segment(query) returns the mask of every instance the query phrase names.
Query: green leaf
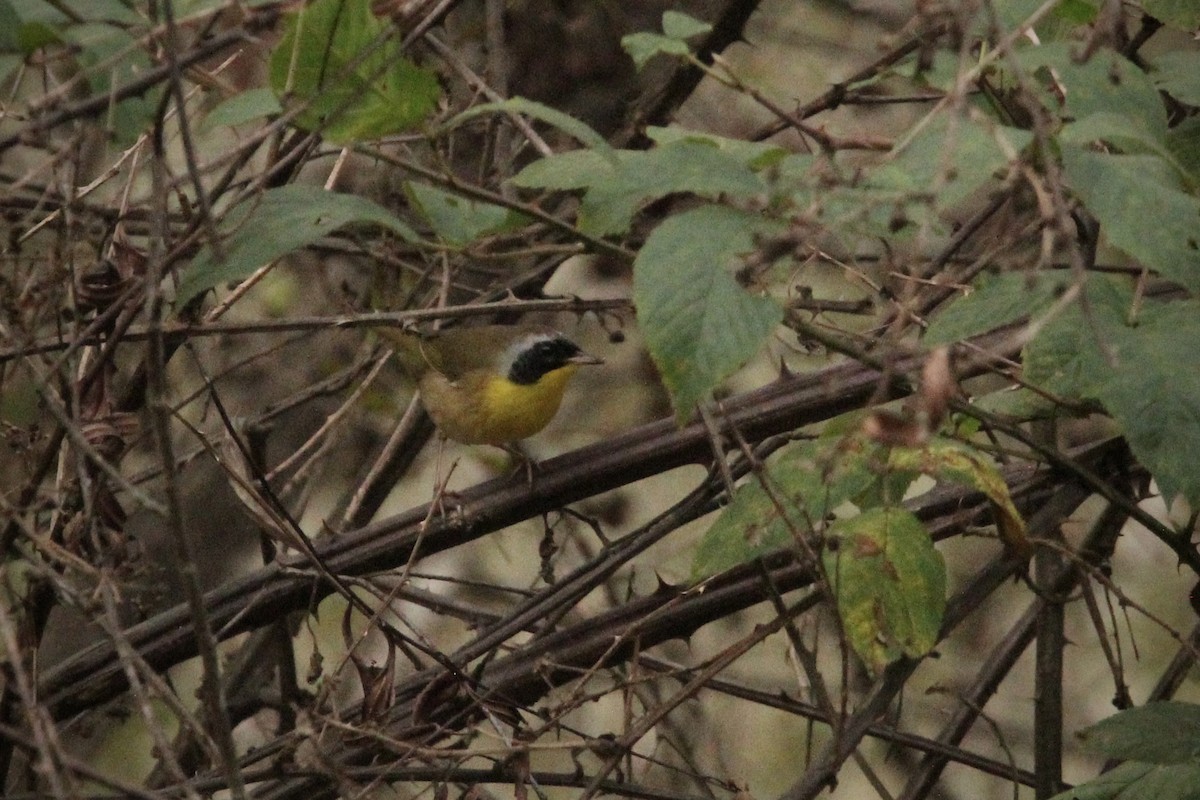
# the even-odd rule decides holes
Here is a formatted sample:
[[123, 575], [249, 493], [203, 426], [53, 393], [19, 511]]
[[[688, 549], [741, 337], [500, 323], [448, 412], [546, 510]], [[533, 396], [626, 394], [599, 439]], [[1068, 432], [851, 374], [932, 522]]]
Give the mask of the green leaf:
[[1200, 6], [1193, 0], [1143, 0], [1142, 6], [1146, 13], [1167, 24], [1189, 33], [1193, 32], [1200, 27]]
[[937, 190], [932, 199], [935, 208], [955, 208], [986, 181], [1008, 166], [1009, 157], [997, 141], [1004, 141], [1009, 152], [1019, 153], [1031, 140], [1032, 134], [1026, 131], [996, 125], [989, 121], [954, 118], [947, 113], [937, 115], [903, 150], [893, 152], [888, 163], [869, 178], [870, 185], [877, 188], [889, 189], [913, 198], [921, 198]]
[[[53, 26], [63, 26], [69, 21], [63, 13], [44, 0], [8, 0], [21, 20], [28, 22], [34, 21]], [[78, 13], [79, 9], [71, 9]]]
[[222, 102], [212, 109], [204, 118], [204, 125], [208, 130], [220, 126], [235, 126], [253, 120], [280, 113], [282, 109], [273, 91], [265, 87], [244, 91]]
[[1200, 116], [1193, 116], [1184, 120], [1169, 131], [1166, 140], [1166, 145], [1173, 157], [1173, 162], [1185, 170], [1188, 176], [1188, 182], [1193, 185], [1200, 184]]
[[927, 654], [936, 644], [945, 608], [946, 576], [944, 561], [921, 522], [909, 512], [899, 507], [870, 509], [853, 518], [836, 521], [831, 527], [831, 536], [836, 536], [837, 547], [822, 554], [825, 568], [830, 578], [843, 628], [850, 643], [872, 673], [877, 674], [902, 656], [917, 658]]
[[1067, 125], [1060, 136], [1060, 141], [1066, 144], [1085, 145], [1100, 141], [1108, 143], [1125, 153], [1155, 155], [1177, 172], [1179, 180], [1189, 181], [1191, 177], [1187, 170], [1177, 162], [1167, 143], [1168, 130], [1149, 132], [1136, 123], [1136, 119], [1127, 115], [1103, 112], [1091, 115], [1078, 122]]
[[627, 230], [636, 211], [647, 202], [674, 193], [687, 192], [715, 197], [722, 194], [738, 197], [752, 197], [765, 193], [766, 185], [757, 174], [732, 154], [704, 141], [683, 140], [648, 151], [615, 151], [616, 159], [610, 160], [600, 154], [577, 151], [551, 156], [529, 165], [511, 181], [518, 186], [560, 189], [586, 189], [578, 217], [579, 228], [586, 233], [597, 236], [618, 234]]
[[17, 35], [17, 41], [20, 52], [26, 55], [32, 54], [43, 47], [63, 43], [63, 38], [56, 28], [38, 21], [31, 21], [21, 25]]
[[1056, 17], [1069, 24], [1075, 26], [1093, 23], [1097, 15], [1098, 9], [1094, 3], [1087, 0], [1064, 0], [1055, 7], [1053, 12]]
[[1128, 319], [1134, 302], [1130, 289], [1114, 281], [1093, 278], [1085, 287], [1086, 307], [1075, 304], [1047, 326], [1027, 348], [1024, 373], [1030, 381], [1058, 394], [1098, 400], [1121, 426], [1137, 459], [1151, 472], [1168, 504], [1181, 494], [1195, 507], [1200, 507], [1200, 473], [1195, 468], [1193, 454], [1200, 451], [1200, 372], [1185, 365], [1195, 364], [1196, 342], [1200, 340], [1200, 302], [1144, 300], [1134, 325]]
[[752, 295], [738, 284], [728, 270], [738, 255], [754, 251], [754, 237], [768, 227], [760, 215], [717, 206], [705, 206], [669, 218], [652, 232], [635, 261], [633, 290], [639, 318], [650, 351], [671, 394], [677, 417], [682, 422], [717, 385], [756, 353], [782, 318], [782, 308], [769, 298]]
[[[176, 16], [181, 19], [187, 16], [199, 16], [211, 12], [223, 10], [227, 7], [228, 0], [174, 0], [176, 7]], [[277, 5], [279, 0], [238, 0], [244, 8], [255, 8], [270, 5]]]
[[[1159, 159], [1150, 156], [1110, 155], [1067, 146], [1063, 151], [1064, 168], [1073, 190], [1102, 224], [1102, 230], [1109, 242], [1135, 258], [1147, 267], [1193, 291], [1200, 291], [1200, 200], [1179, 190], [1175, 174]], [[1147, 231], [1147, 221], [1153, 221], [1153, 231]]]
[[[995, 4], [995, 16], [1002, 30], [1011, 30], [1023, 24], [1042, 4], [1039, 0], [1004, 0]], [[976, 25], [982, 27], [990, 24], [990, 15], [976, 12], [975, 19]]]
[[1157, 87], [1171, 95], [1180, 102], [1194, 106], [1200, 106], [1200, 52], [1193, 50], [1175, 50], [1156, 56], [1154, 60], [1155, 71], [1151, 74], [1151, 78]]
[[77, 8], [82, 5], [84, 18], [99, 21], [105, 21], [130, 26], [144, 25], [147, 20], [144, 11], [140, 13], [135, 4], [130, 3], [126, 0], [94, 0], [88, 3], [77, 4]]
[[988, 413], [1009, 418], [1015, 421], [1027, 421], [1035, 419], [1047, 419], [1062, 415], [1061, 411], [1049, 398], [1026, 387], [1010, 387], [973, 397], [972, 405]]
[[21, 53], [18, 32], [21, 23], [21, 19], [13, 7], [9, 0], [0, 0], [0, 53]]
[[484, 235], [506, 229], [522, 222], [524, 218], [506, 208], [488, 203], [467, 199], [425, 184], [410, 182], [405, 187], [414, 208], [425, 217], [438, 236], [451, 245], [463, 246]]
[[3, 83], [23, 62], [23, 57], [19, 55], [6, 53], [0, 53], [0, 83]]
[[660, 146], [664, 146], [684, 141], [703, 142], [729, 154], [753, 170], [758, 170], [778, 164], [790, 155], [786, 148], [763, 142], [757, 142], [728, 138], [705, 132], [674, 126], [664, 127], [652, 126], [646, 129], [646, 136]]
[[634, 61], [638, 70], [642, 69], [649, 60], [660, 53], [675, 56], [687, 56], [691, 51], [686, 41], [690, 37], [708, 32], [712, 29], [710, 25], [677, 11], [666, 11], [663, 16], [662, 25], [665, 36], [642, 31], [623, 37], [621, 41], [622, 46]]
[[390, 25], [371, 14], [369, 0], [317, 0], [296, 13], [288, 15], [283, 38], [275, 48], [270, 61], [270, 83], [279, 98], [292, 97], [309, 105], [294, 119], [297, 126], [306, 130], [321, 130], [329, 141], [346, 142], [377, 138], [413, 128], [430, 116], [441, 93], [435, 73], [418, 67], [402, 56], [398, 42], [387, 37]]
[[1140, 707], [1124, 710], [1078, 733], [1085, 748], [1106, 757], [1155, 764], [1173, 764], [1200, 761], [1200, 705], [1180, 702], [1153, 702]]
[[621, 41], [622, 46], [635, 63], [636, 68], [640, 70], [655, 56], [660, 54], [678, 56], [685, 56], [690, 53], [690, 49], [686, 42], [662, 35], [646, 32], [637, 32], [623, 37]]
[[809, 535], [837, 507], [866, 491], [878, 478], [862, 457], [838, 458], [837, 444], [806, 442], [787, 448], [768, 466], [763, 475], [769, 489], [756, 480], [739, 487], [729, 504], [705, 534], [696, 549], [692, 570], [694, 579], [704, 578], [779, 549], [796, 546], [796, 534]]
[[1041, 46], [1024, 48], [1017, 52], [1017, 57], [1024, 68], [1031, 71], [1042, 70], [1043, 83], [1048, 87], [1044, 95], [1046, 108], [1061, 108], [1060, 114], [1064, 121], [1081, 121], [1095, 114], [1109, 114], [1127, 118], [1128, 127], [1139, 129], [1146, 138], [1161, 140], [1167, 131], [1166, 109], [1150, 77], [1136, 65], [1118, 54], [1102, 50], [1083, 63], [1077, 63], [1073, 57], [1073, 43], [1057, 42]]
[[1170, 502], [1180, 493], [1196, 508], [1200, 508], [1200, 472], [1196, 471], [1194, 456], [1200, 446], [1200, 371], [1187, 366], [1195, 363], [1196, 343], [1200, 341], [1200, 302], [1189, 301], [1174, 303], [1147, 303], [1140, 316], [1140, 325], [1125, 329], [1117, 345], [1117, 363], [1102, 370], [1107, 379], [1096, 387], [1096, 396], [1122, 426], [1134, 453], [1154, 476], [1165, 499]]
[[527, 188], [545, 188], [555, 190], [587, 189], [593, 185], [613, 180], [619, 169], [620, 159], [628, 155], [627, 151], [613, 151], [613, 157], [609, 158], [592, 149], [584, 149], [555, 154], [531, 163], [510, 180], [516, 185]]
[[1167, 130], [1167, 112], [1158, 91], [1149, 75], [1134, 63], [1111, 51], [1100, 51], [1085, 63], [1070, 60], [1059, 73], [1067, 88], [1067, 111], [1079, 122], [1095, 114], [1113, 114], [1124, 117], [1137, 125], [1150, 137], [1161, 139]]
[[934, 317], [922, 340], [926, 346], [951, 343], [994, 330], [1003, 326], [1036, 314], [1048, 307], [1069, 285], [1071, 278], [1067, 273], [1023, 272], [1007, 272], [982, 279], [978, 287], [951, 303]]
[[613, 149], [603, 137], [583, 122], [563, 112], [538, 102], [524, 98], [517, 97], [501, 101], [476, 105], [455, 116], [442, 125], [440, 131], [445, 132], [455, 129], [470, 120], [481, 116], [508, 113], [519, 114], [539, 120], [556, 128], [571, 136], [588, 148], [604, 153], [611, 161]]
[[1190, 764], [1155, 765], [1136, 762], [1126, 762], [1092, 780], [1054, 796], [1052, 800], [1195, 800], [1200, 793], [1200, 765]]
[[1081, 289], [1081, 297], [1088, 309], [1086, 316], [1080, 309], [1081, 301], [1076, 301], [1057, 318], [1049, 322], [1041, 332], [1026, 348], [1024, 360], [1024, 378], [1056, 394], [1094, 398], [1096, 387], [1107, 379], [1112, 368], [1109, 358], [1125, 333], [1126, 315], [1132, 304], [1132, 292], [1118, 280], [1092, 277]]
[[[79, 62], [87, 77], [91, 90], [98, 94], [110, 92], [114, 87], [133, 81], [151, 68], [151, 64], [142, 44], [126, 30], [105, 23], [87, 23], [63, 28], [62, 37], [79, 48]], [[132, 143], [151, 123], [162, 87], [148, 89], [144, 96], [128, 98], [117, 103], [107, 112], [110, 129], [119, 143]], [[26, 32], [27, 24], [22, 30], [22, 37]]]
[[693, 36], [709, 33], [712, 29], [712, 25], [692, 17], [684, 13], [676, 11], [667, 11], [663, 13], [662, 24], [663, 31], [667, 36], [678, 39], [687, 39]]
[[177, 305], [183, 305], [200, 293], [221, 283], [246, 277], [262, 266], [296, 249], [308, 245], [350, 223], [369, 223], [388, 229], [408, 241], [418, 241], [416, 233], [386, 209], [362, 197], [323, 191], [319, 186], [291, 185], [265, 192], [256, 204], [247, 204], [247, 211], [224, 223], [221, 231], [224, 260], [219, 260], [211, 248], [205, 248], [195, 259], [184, 274], [177, 292]]

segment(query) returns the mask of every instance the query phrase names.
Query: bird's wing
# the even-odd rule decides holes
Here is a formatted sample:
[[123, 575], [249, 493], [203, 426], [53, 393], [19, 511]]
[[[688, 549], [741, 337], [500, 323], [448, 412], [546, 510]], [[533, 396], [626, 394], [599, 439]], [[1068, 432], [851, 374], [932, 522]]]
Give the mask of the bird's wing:
[[[481, 326], [470, 328], [453, 328], [433, 335], [427, 340], [422, 340], [427, 346], [420, 348], [428, 365], [442, 373], [451, 381], [457, 381], [470, 372], [480, 370], [496, 371], [498, 360], [514, 334], [511, 326]], [[453, 360], [442, 356], [443, 349], [454, 354]], [[435, 339], [437, 346], [429, 346]]]
[[[394, 351], [403, 369], [414, 379], [418, 379], [429, 369], [437, 370], [453, 383], [472, 370], [496, 368], [498, 342], [503, 349], [513, 334], [509, 326], [485, 326], [473, 328], [458, 328], [427, 335], [393, 328], [379, 327], [375, 331]], [[443, 356], [443, 349], [454, 353], [453, 360]]]

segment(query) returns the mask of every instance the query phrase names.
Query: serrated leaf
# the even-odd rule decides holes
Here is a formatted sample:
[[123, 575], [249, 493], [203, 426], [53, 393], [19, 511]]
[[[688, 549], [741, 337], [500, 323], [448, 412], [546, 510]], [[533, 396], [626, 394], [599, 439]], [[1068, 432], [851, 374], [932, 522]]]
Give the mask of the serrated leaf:
[[1067, 88], [1067, 108], [1077, 121], [1099, 113], [1114, 113], [1134, 120], [1150, 137], [1161, 138], [1167, 130], [1167, 112], [1158, 91], [1149, 75], [1140, 67], [1122, 56], [1111, 51], [1102, 50], [1082, 64], [1072, 58], [1059, 73]]
[[706, 206], [670, 217], [652, 232], [635, 261], [633, 288], [639, 319], [651, 354], [672, 397], [677, 419], [683, 421], [716, 386], [755, 354], [782, 319], [782, 307], [771, 299], [746, 292], [734, 279], [729, 269], [738, 255], [753, 251], [755, 236], [769, 228], [760, 215], [717, 206]]
[[1169, 131], [1166, 138], [1166, 145], [1172, 154], [1175, 163], [1180, 165], [1188, 174], [1190, 185], [1200, 184], [1200, 116], [1193, 116], [1184, 120]]
[[865, 491], [877, 478], [862, 458], [832, 459], [825, 443], [806, 442], [788, 448], [766, 468], [764, 480], [768, 481], [769, 490], [758, 480], [742, 485], [697, 546], [692, 565], [693, 578], [700, 579], [733, 567], [757, 557], [796, 544], [796, 534], [807, 535], [837, 507]]
[[405, 188], [414, 208], [427, 220], [438, 236], [448, 243], [457, 246], [467, 245], [481, 236], [499, 231], [520, 223], [520, 216], [503, 207], [462, 197], [426, 184], [408, 182]]
[[1137, 762], [1126, 762], [1087, 782], [1054, 796], [1051, 800], [1126, 800], [1196, 800], [1200, 783], [1200, 764], [1186, 764], [1156, 765]]
[[204, 126], [209, 129], [221, 126], [233, 126], [281, 112], [282, 108], [272, 89], [261, 87], [242, 92], [222, 102], [212, 109], [204, 118]]
[[1055, 108], [1065, 98], [1065, 104], [1060, 113], [1065, 120], [1079, 121], [1096, 114], [1113, 114], [1125, 117], [1148, 137], [1161, 140], [1167, 129], [1166, 109], [1150, 77], [1139, 67], [1118, 54], [1108, 51], [1096, 52], [1087, 62], [1079, 63], [1072, 56], [1073, 45], [1065, 41], [1020, 50], [1017, 57], [1026, 69], [1048, 68], [1053, 71], [1053, 81], [1063, 87], [1065, 94], [1054, 93], [1048, 96], [1048, 107]]
[[686, 192], [713, 197], [723, 194], [735, 197], [752, 197], [765, 192], [765, 185], [756, 173], [732, 156], [706, 143], [694, 141], [685, 141], [647, 151], [623, 152], [618, 171], [612, 182], [596, 184], [589, 190], [580, 209], [579, 222], [580, 228], [597, 236], [625, 232], [635, 211], [647, 201], [675, 193]]
[[918, 658], [928, 653], [936, 644], [945, 608], [946, 577], [944, 561], [921, 522], [909, 512], [900, 507], [870, 509], [853, 518], [837, 521], [831, 526], [830, 535], [836, 536], [837, 547], [823, 553], [823, 563], [830, 578], [838, 610], [847, 639], [871, 672], [877, 675], [889, 664], [904, 656]]
[[1132, 116], [1104, 112], [1091, 115], [1084, 119], [1066, 126], [1060, 136], [1060, 141], [1067, 144], [1086, 145], [1096, 142], [1107, 142], [1125, 153], [1135, 154], [1144, 153], [1156, 156], [1178, 173], [1177, 179], [1188, 180], [1190, 177], [1187, 172], [1176, 160], [1167, 143], [1167, 131], [1151, 132], [1144, 130]]
[[1109, 377], [1108, 372], [1112, 366], [1109, 359], [1123, 334], [1126, 315], [1132, 303], [1132, 295], [1128, 288], [1116, 280], [1104, 278], [1092, 278], [1081, 287], [1081, 297], [1088, 307], [1088, 315], [1080, 312], [1080, 301], [1075, 302], [1057, 318], [1049, 322], [1041, 332], [1026, 348], [1024, 360], [1024, 375], [1026, 379], [1054, 393], [1068, 396], [1093, 397], [1096, 385]]
[[728, 153], [753, 170], [758, 170], [778, 164], [790, 155], [785, 148], [764, 142], [756, 142], [724, 137], [709, 133], [675, 126], [662, 127], [652, 126], [646, 129], [646, 136], [661, 147], [683, 141], [694, 141], [706, 143]]
[[1157, 764], [1173, 764], [1200, 760], [1200, 705], [1180, 702], [1152, 702], [1140, 707], [1124, 710], [1082, 731], [1078, 735], [1086, 749], [1110, 758]]
[[988, 332], [1038, 313], [1049, 306], [1057, 296], [1068, 287], [1071, 277], [1063, 273], [1023, 272], [1009, 272], [983, 278], [977, 287], [968, 294], [955, 300], [934, 316], [922, 340], [927, 347], [954, 342]]
[[1181, 102], [1193, 106], [1200, 106], [1200, 52], [1193, 50], [1175, 50], [1158, 55], [1154, 59], [1155, 72], [1151, 73], [1151, 78], [1156, 86]]
[[[1064, 147], [1062, 152], [1064, 169], [1074, 192], [1102, 224], [1102, 231], [1110, 243], [1131, 255], [1147, 267], [1193, 291], [1200, 291], [1200, 201], [1180, 190], [1174, 175], [1159, 158], [1142, 155], [1109, 155], [1075, 147]], [[1153, 231], [1146, 230], [1148, 220], [1153, 220]]]
[[1194, 455], [1200, 447], [1200, 371], [1189, 367], [1195, 363], [1196, 344], [1200, 339], [1200, 305], [1194, 301], [1173, 303], [1148, 303], [1143, 307], [1137, 327], [1125, 329], [1117, 345], [1116, 364], [1102, 368], [1096, 390], [1099, 400], [1121, 425], [1134, 453], [1154, 476], [1165, 499], [1170, 502], [1179, 494], [1185, 496], [1194, 508], [1200, 508], [1200, 473], [1195, 468]]
[[1133, 325], [1129, 321], [1134, 300], [1131, 289], [1114, 281], [1093, 278], [1086, 286], [1086, 311], [1076, 304], [1050, 323], [1026, 349], [1025, 374], [1028, 380], [1058, 394], [1098, 400], [1121, 426], [1135, 456], [1153, 474], [1168, 504], [1181, 494], [1195, 507], [1200, 507], [1200, 473], [1195, 469], [1193, 455], [1200, 447], [1200, 371], [1188, 367], [1195, 362], [1196, 341], [1200, 341], [1200, 303], [1194, 300], [1171, 302], [1145, 299]]
[[246, 277], [262, 266], [292, 251], [310, 244], [350, 223], [369, 223], [388, 229], [407, 241], [418, 241], [416, 233], [386, 209], [363, 197], [324, 191], [318, 186], [291, 185], [268, 191], [244, 213], [235, 215], [220, 228], [224, 260], [218, 260], [211, 248], [206, 247], [185, 271], [177, 292], [177, 304], [183, 305], [200, 293], [222, 283]]
[[402, 56], [397, 40], [386, 38], [390, 30], [388, 24], [371, 13], [369, 0], [318, 0], [287, 17], [283, 39], [274, 49], [270, 63], [270, 85], [280, 98], [292, 97], [309, 104], [293, 121], [304, 130], [320, 130], [329, 141], [346, 142], [377, 138], [409, 129], [424, 121], [433, 110], [441, 91], [435, 73], [417, 66]]
[[[893, 152], [888, 163], [869, 178], [869, 185], [917, 197], [929, 194], [936, 186], [937, 190], [934, 200], [937, 208], [955, 208], [986, 181], [1007, 167], [1010, 161], [1005, 149], [1018, 154], [1031, 140], [1033, 135], [1026, 131], [999, 126], [985, 119], [951, 119], [950, 114], [940, 114], [901, 150]], [[1000, 146], [998, 140], [1007, 142], [1006, 149]]]
[[1060, 409], [1048, 398], [1025, 387], [1011, 387], [974, 397], [972, 405], [986, 412], [1019, 421], [1027, 421], [1035, 419], [1047, 419], [1061, 415]]
[[577, 151], [551, 156], [529, 165], [511, 180], [517, 186], [562, 189], [586, 189], [576, 222], [583, 232], [597, 236], [620, 234], [627, 230], [636, 211], [646, 203], [669, 194], [688, 192], [706, 196], [728, 195], [738, 197], [752, 197], [766, 192], [765, 183], [754, 171], [731, 154], [703, 141], [685, 140], [647, 151], [616, 151], [612, 161], [602, 154]]
[[929, 476], [941, 483], [949, 482], [971, 487], [984, 494], [991, 502], [1000, 535], [1009, 551], [1019, 558], [1026, 559], [1032, 554], [1032, 546], [1027, 537], [1024, 520], [1014, 505], [1006, 483], [993, 463], [981, 453], [950, 440], [935, 438], [921, 448], [895, 447], [890, 454], [889, 466], [898, 470], [912, 470]]

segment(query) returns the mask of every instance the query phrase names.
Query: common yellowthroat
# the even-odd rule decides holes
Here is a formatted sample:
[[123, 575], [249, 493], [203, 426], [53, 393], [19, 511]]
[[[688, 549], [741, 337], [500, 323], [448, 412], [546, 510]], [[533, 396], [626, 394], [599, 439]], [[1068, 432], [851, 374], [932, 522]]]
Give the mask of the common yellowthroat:
[[455, 328], [428, 336], [385, 328], [378, 331], [395, 350], [405, 370], [417, 381], [423, 404], [444, 437], [466, 444], [508, 445], [541, 431], [557, 413], [567, 385], [579, 366], [604, 363], [601, 359], [590, 355], [556, 329], [544, 326], [493, 325], [467, 328]]

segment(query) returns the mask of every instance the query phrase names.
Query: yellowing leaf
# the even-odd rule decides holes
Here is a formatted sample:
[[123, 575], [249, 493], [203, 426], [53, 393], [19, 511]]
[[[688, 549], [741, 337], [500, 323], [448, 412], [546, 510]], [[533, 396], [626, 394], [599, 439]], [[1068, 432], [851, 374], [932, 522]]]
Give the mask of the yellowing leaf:
[[867, 491], [878, 479], [863, 457], [831, 459], [823, 443], [807, 442], [789, 447], [766, 467], [763, 478], [768, 484], [755, 480], [739, 488], [730, 503], [705, 534], [697, 548], [693, 561], [693, 577], [703, 578], [779, 549], [795, 545], [797, 535], [806, 536], [820, 527], [833, 509]]
[[950, 482], [970, 486], [983, 493], [991, 501], [1001, 539], [1012, 554], [1026, 560], [1032, 553], [1032, 546], [1027, 537], [1025, 523], [1012, 501], [1007, 485], [991, 461], [978, 452], [944, 439], [934, 439], [921, 448], [896, 447], [892, 450], [888, 465], [896, 469], [917, 471], [942, 482]]
[[936, 644], [945, 608], [946, 575], [944, 562], [923, 525], [909, 512], [897, 506], [870, 509], [855, 517], [835, 522], [830, 531], [831, 546], [822, 557], [830, 579], [839, 614], [848, 641], [870, 670], [877, 675], [889, 664], [904, 656], [918, 658], [928, 653]]

